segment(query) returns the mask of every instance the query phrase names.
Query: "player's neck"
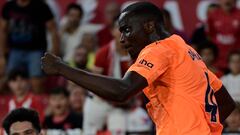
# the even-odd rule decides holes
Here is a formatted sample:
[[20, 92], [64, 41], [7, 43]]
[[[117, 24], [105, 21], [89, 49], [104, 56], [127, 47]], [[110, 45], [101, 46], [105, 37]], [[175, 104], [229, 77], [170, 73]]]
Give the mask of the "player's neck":
[[159, 33], [154, 33], [149, 36], [150, 42], [149, 44], [157, 41], [162, 40], [169, 37], [170, 35], [170, 34], [164, 31], [162, 31], [162, 32], [158, 34]]

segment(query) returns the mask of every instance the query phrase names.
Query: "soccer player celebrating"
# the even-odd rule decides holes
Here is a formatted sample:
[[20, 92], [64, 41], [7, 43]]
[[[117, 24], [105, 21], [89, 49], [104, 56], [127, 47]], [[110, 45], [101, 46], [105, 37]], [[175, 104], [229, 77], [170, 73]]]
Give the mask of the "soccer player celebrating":
[[222, 123], [235, 107], [235, 104], [231, 97], [228, 93], [220, 80], [210, 71], [207, 68], [196, 51], [186, 44], [180, 36], [176, 35], [170, 35], [164, 31], [164, 27], [162, 14], [159, 8], [152, 4], [147, 2], [139, 2], [129, 6], [122, 11], [119, 20], [119, 29], [121, 33], [120, 41], [133, 59], [136, 59], [135, 63], [131, 66], [125, 75], [122, 79], [115, 79], [99, 75], [92, 74], [85, 71], [72, 68], [63, 63], [60, 58], [48, 53], [42, 59], [42, 67], [47, 74], [59, 74], [73, 81], [94, 93], [106, 99], [122, 102], [133, 96], [143, 89], [144, 93], [148, 97], [150, 101], [147, 105], [148, 112], [156, 125], [157, 135], [220, 135], [222, 130]]

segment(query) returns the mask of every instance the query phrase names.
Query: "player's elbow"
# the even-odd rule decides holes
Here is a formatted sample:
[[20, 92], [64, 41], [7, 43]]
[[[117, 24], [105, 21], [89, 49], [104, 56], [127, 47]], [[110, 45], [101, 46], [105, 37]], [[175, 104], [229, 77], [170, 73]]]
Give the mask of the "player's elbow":
[[119, 91], [118, 89], [118, 93], [116, 93], [114, 100], [117, 102], [123, 102], [127, 100], [131, 97], [132, 94], [131, 93], [132, 89], [128, 86], [123, 86], [125, 87], [121, 87]]

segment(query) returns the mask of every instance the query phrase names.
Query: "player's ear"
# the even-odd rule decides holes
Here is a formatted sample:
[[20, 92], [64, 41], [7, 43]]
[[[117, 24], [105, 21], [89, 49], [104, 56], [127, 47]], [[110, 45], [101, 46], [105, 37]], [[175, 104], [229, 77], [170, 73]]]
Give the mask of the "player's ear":
[[155, 22], [153, 21], [147, 21], [149, 22], [145, 22], [144, 25], [144, 30], [146, 34], [150, 34], [154, 32], [155, 30]]

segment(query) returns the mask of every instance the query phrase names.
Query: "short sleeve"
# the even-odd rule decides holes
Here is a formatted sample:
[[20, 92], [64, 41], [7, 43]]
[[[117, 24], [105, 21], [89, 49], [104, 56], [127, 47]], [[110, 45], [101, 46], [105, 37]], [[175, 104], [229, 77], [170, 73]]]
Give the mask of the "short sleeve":
[[154, 48], [152, 48], [145, 50], [142, 51], [136, 61], [128, 70], [129, 71], [134, 71], [136, 72], [145, 78], [148, 82], [148, 84], [150, 84], [152, 83], [168, 69], [169, 65], [169, 57], [167, 57], [171, 54], [168, 54], [166, 50], [156, 49], [156, 47]]
[[209, 70], [208, 71], [209, 79], [211, 87], [213, 88], [214, 92], [218, 91], [222, 86], [222, 81], [213, 73]]

